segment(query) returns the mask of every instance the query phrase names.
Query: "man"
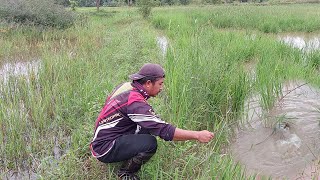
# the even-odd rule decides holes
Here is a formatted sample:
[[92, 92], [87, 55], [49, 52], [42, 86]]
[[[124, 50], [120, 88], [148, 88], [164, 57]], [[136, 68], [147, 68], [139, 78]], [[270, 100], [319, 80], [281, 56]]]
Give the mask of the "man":
[[133, 74], [129, 76], [133, 83], [125, 83], [117, 87], [107, 99], [105, 104], [96, 121], [94, 137], [90, 146], [92, 155], [102, 162], [107, 163], [125, 161], [118, 172], [118, 177], [121, 179], [138, 180], [139, 178], [135, 173], [140, 169], [142, 165], [150, 159], [155, 153], [157, 149], [157, 139], [153, 136], [158, 136], [166, 141], [179, 140], [197, 140], [203, 143], [209, 142], [213, 138], [214, 134], [206, 130], [200, 131], [192, 131], [180, 129], [161, 120], [154, 112], [152, 107], [148, 104], [147, 100], [151, 97], [157, 96], [162, 91], [165, 75], [164, 70], [160, 65], [148, 63], [142, 66], [138, 73]]

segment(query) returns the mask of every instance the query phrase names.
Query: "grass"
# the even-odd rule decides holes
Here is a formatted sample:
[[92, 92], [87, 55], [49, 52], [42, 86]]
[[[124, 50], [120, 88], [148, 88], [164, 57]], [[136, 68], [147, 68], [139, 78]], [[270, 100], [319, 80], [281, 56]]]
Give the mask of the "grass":
[[[10, 91], [16, 84], [13, 78], [8, 87], [4, 87], [1, 93], [4, 97], [1, 109], [1, 127], [5, 130], [0, 139], [5, 142], [5, 146], [1, 146], [3, 165], [2, 173], [8, 169], [27, 168], [32, 168], [47, 178], [62, 173], [61, 177], [69, 176], [74, 167], [68, 167], [69, 163], [76, 161], [82, 161], [89, 158], [88, 146], [93, 132], [93, 123], [107, 93], [112, 90], [113, 86], [120, 81], [127, 79], [126, 73], [135, 71], [137, 67], [156, 55], [156, 51], [146, 47], [156, 47], [153, 33], [146, 33], [147, 29], [145, 23], [139, 19], [138, 15], [135, 15], [136, 20], [126, 21], [131, 16], [130, 12], [124, 13], [114, 18], [112, 22], [101, 23], [100, 16], [92, 15], [89, 11], [90, 21], [85, 25], [79, 25], [65, 31], [54, 30], [42, 33], [35, 47], [39, 47], [37, 56], [41, 58], [41, 69], [39, 75], [39, 80], [34, 79], [30, 84], [26, 83], [22, 79], [18, 81], [18, 90]], [[2, 61], [16, 61], [16, 54], [23, 54], [20, 49], [30, 49], [28, 41], [29, 36], [33, 36], [28, 29], [18, 29], [6, 34], [3, 46], [7, 47], [6, 44], [14, 44], [5, 52]], [[58, 137], [61, 150], [65, 155], [61, 159], [68, 158], [68, 162], [63, 161], [59, 162], [53, 157], [54, 137]], [[25, 55], [25, 61], [34, 56]], [[117, 74], [113, 73], [116, 68], [118, 72], [126, 72]], [[62, 168], [56, 171], [57, 167], [63, 163]], [[25, 110], [21, 110], [21, 105], [25, 106]], [[8, 107], [12, 113], [6, 113]], [[126, 47], [135, 47], [138, 49], [130, 49]], [[119, 12], [110, 12], [111, 15]], [[82, 177], [76, 173], [76, 177]], [[120, 28], [126, 26], [130, 28]], [[81, 169], [81, 165], [76, 167]], [[111, 26], [116, 24], [115, 28]]]
[[[155, 23], [160, 19], [165, 18], [171, 14], [175, 14], [176, 17], [171, 20], [177, 19], [187, 12], [190, 17], [190, 21], [197, 22], [201, 24], [210, 24], [218, 28], [227, 28], [245, 30], [256, 30], [267, 33], [294, 32], [312, 32], [319, 31], [319, 20], [317, 17], [320, 13], [316, 10], [320, 7], [316, 4], [307, 4], [277, 5], [255, 6], [247, 4], [239, 4], [241, 5], [229, 6], [222, 5], [220, 6], [213, 6], [178, 8], [171, 8], [168, 10], [158, 10], [161, 11], [166, 11], [166, 13], [162, 14], [154, 19]], [[159, 24], [157, 26], [169, 26], [170, 21], [165, 22], [167, 23]]]
[[[282, 82], [292, 79], [304, 79], [314, 85], [320, 86], [320, 80], [315, 69], [319, 67], [317, 51], [303, 59], [299, 50], [290, 48], [278, 41], [264, 30], [260, 20], [272, 27], [281, 31], [319, 31], [316, 5], [291, 6], [228, 6], [155, 8], [149, 21], [144, 20], [134, 8], [106, 8], [97, 13], [94, 8], [76, 9], [84, 17], [75, 26], [66, 30], [57, 30], [53, 29], [39, 32], [36, 28], [19, 27], [8, 30], [0, 36], [0, 60], [2, 64], [9, 62], [26, 61], [36, 58], [41, 59], [41, 68], [38, 76], [31, 76], [29, 83], [24, 77], [11, 77], [8, 85], [0, 88], [0, 122], [1, 160], [0, 177], [5, 178], [8, 171], [13, 170], [31, 169], [41, 179], [114, 179], [118, 164], [105, 165], [90, 156], [89, 144], [93, 134], [94, 121], [107, 95], [117, 84], [128, 80], [127, 75], [135, 71], [145, 62], [157, 62], [165, 66], [166, 72], [165, 90], [159, 97], [152, 100], [152, 104], [165, 120], [179, 127], [196, 130], [205, 129], [215, 132], [215, 139], [206, 145], [193, 142], [164, 142], [160, 139], [158, 151], [149, 164], [144, 166], [140, 173], [141, 179], [255, 179], [255, 175], [247, 175], [241, 165], [234, 162], [228, 152], [228, 145], [232, 139], [233, 131], [231, 127], [239, 122], [239, 116], [243, 111], [243, 102], [252, 93], [259, 93], [261, 97], [261, 104], [267, 111], [273, 104], [279, 95]], [[156, 43], [157, 34], [164, 34], [169, 38], [170, 47], [164, 60]], [[245, 65], [253, 61], [255, 65], [255, 79], [245, 69]], [[57, 160], [52, 150], [58, 146], [62, 155]], [[291, 16], [281, 16], [292, 11], [298, 14]]]

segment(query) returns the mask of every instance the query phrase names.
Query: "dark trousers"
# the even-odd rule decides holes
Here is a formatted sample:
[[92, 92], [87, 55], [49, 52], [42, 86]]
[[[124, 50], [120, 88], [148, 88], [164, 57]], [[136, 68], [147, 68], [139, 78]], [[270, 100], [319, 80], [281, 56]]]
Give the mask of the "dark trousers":
[[115, 140], [115, 143], [111, 150], [104, 156], [97, 159], [105, 163], [109, 163], [116, 162], [125, 161], [135, 157], [139, 154], [147, 154], [152, 156], [156, 151], [157, 149], [157, 141], [155, 137], [149, 134], [132, 134], [128, 135], [125, 135], [120, 137]]

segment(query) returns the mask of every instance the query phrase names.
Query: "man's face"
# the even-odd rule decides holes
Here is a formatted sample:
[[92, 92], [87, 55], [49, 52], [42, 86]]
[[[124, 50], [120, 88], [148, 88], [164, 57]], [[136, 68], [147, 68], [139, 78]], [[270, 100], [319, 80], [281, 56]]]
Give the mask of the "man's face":
[[151, 81], [148, 81], [146, 84], [146, 88], [145, 86], [147, 93], [150, 95], [148, 96], [154, 97], [156, 96], [162, 91], [164, 83], [164, 78], [162, 78], [158, 79], [156, 82], [152, 83]]

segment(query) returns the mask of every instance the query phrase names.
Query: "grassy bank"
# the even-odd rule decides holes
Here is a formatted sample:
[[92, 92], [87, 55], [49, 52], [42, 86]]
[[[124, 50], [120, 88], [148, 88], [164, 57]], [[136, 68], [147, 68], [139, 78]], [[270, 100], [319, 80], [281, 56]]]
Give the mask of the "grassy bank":
[[[26, 82], [24, 77], [19, 78], [16, 84], [14, 78], [10, 79], [9, 84], [1, 89], [2, 97], [0, 119], [2, 131], [1, 136], [2, 146], [1, 144], [2, 160], [1, 173], [11, 170], [21, 171], [25, 168], [30, 169], [45, 178], [66, 177], [73, 177], [77, 179], [88, 178], [92, 176], [104, 177], [110, 175], [98, 173], [106, 171], [104, 166], [94, 168], [89, 173], [90, 165], [85, 165], [93, 161], [94, 167], [102, 165], [91, 158], [88, 147], [93, 131], [93, 124], [106, 96], [116, 84], [127, 79], [127, 74], [134, 71], [145, 62], [158, 57], [154, 32], [149, 32], [148, 24], [139, 17], [136, 11], [108, 10], [97, 13], [92, 9], [86, 9], [83, 13], [86, 18], [74, 27], [64, 31], [54, 30], [49, 30], [39, 33], [33, 33], [37, 29], [24, 28], [13, 29], [1, 36], [2, 45], [2, 63], [21, 61], [28, 61], [35, 58], [41, 60], [41, 67], [38, 78], [32, 78], [30, 83]], [[63, 156], [57, 160], [53, 149], [58, 149]], [[32, 51], [36, 51], [35, 55]]]
[[[233, 161], [226, 148], [232, 138], [232, 125], [236, 125], [239, 121], [245, 99], [252, 93], [261, 93], [261, 105], [267, 109], [276, 101], [282, 82], [292, 79], [303, 79], [316, 86], [320, 87], [320, 79], [317, 74], [319, 52], [303, 57], [300, 50], [290, 48], [279, 42], [271, 35], [262, 32], [305, 31], [319, 31], [316, 7], [306, 5], [296, 6], [231, 6], [156, 8], [152, 17], [148, 20], [142, 19], [135, 8], [106, 8], [99, 12], [89, 8], [77, 9], [84, 16], [74, 27], [66, 30], [47, 30], [39, 33], [37, 29], [29, 28], [8, 28], [0, 35], [0, 64], [19, 61], [42, 60], [38, 76], [32, 76], [28, 82], [24, 77], [16, 79], [12, 77], [7, 85], [0, 89], [0, 124], [1, 178], [13, 171], [32, 171], [41, 179], [113, 179], [118, 164], [107, 165], [100, 163], [90, 156], [89, 144], [92, 137], [94, 121], [108, 93], [119, 83], [128, 80], [127, 75], [137, 70], [143, 63], [152, 61], [163, 64], [166, 70], [166, 89], [159, 97], [152, 100], [152, 104], [165, 120], [179, 127], [196, 130], [207, 129], [215, 132], [216, 139], [208, 144], [200, 144], [193, 142], [170, 143], [159, 140], [158, 152], [148, 165], [144, 166], [140, 174], [143, 179], [248, 179], [242, 167]], [[164, 60], [156, 43], [156, 36], [164, 33], [169, 40], [170, 46]], [[292, 11], [297, 13], [291, 16], [282, 16]], [[277, 31], [267, 31], [263, 28], [271, 29], [276, 26]]]

